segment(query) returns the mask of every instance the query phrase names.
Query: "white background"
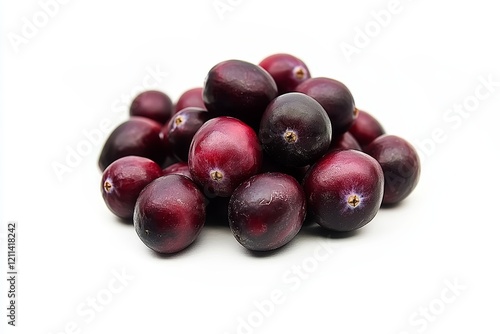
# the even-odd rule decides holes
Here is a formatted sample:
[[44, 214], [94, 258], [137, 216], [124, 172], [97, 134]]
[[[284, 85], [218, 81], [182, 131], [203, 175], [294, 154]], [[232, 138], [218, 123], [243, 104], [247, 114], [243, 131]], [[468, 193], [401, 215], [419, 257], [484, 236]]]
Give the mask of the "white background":
[[[388, 8], [390, 0], [366, 1], [305, 1], [221, 0], [231, 6], [220, 16], [211, 1], [122, 1], [72, 0], [58, 6], [45, 23], [39, 1], [22, 1], [3, 1], [0, 9], [1, 211], [2, 234], [10, 220], [18, 222], [18, 326], [7, 333], [411, 333], [499, 333], [500, 302], [498, 191], [498, 133], [500, 98], [500, 55], [498, 11], [491, 0], [459, 1], [401, 0], [398, 10], [381, 29], [372, 14]], [[420, 149], [423, 172], [417, 190], [397, 208], [382, 210], [370, 224], [349, 238], [322, 237], [315, 230], [301, 233], [289, 246], [267, 257], [254, 257], [242, 248], [225, 228], [206, 227], [193, 247], [172, 257], [158, 257], [141, 243], [132, 226], [121, 223], [107, 210], [100, 196], [97, 157], [105, 138], [100, 139], [59, 179], [53, 168], [54, 163], [66, 164], [67, 153], [86, 141], [84, 131], [97, 131], [102, 122], [116, 126], [127, 117], [126, 106], [152, 68], [166, 73], [152, 87], [163, 90], [175, 100], [186, 89], [201, 85], [208, 70], [219, 61], [235, 58], [256, 62], [275, 52], [288, 52], [305, 60], [314, 76], [328, 76], [343, 81], [352, 91], [358, 107], [374, 114], [390, 133], [405, 137]], [[5, 269], [1, 269], [1, 325], [7, 327]], [[107, 288], [117, 271], [131, 277], [115, 294]], [[107, 303], [93, 317], [87, 302], [96, 297]], [[41, 26], [27, 38], [26, 23], [34, 20]], [[359, 49], [347, 58], [340, 48], [348, 43]], [[281, 303], [270, 306], [266, 299], [281, 290]], [[459, 115], [452, 108], [466, 104], [470, 111]], [[371, 29], [369, 40], [363, 41], [358, 30]], [[496, 82], [489, 92], [481, 82], [481, 78]], [[3, 238], [0, 258], [6, 262], [6, 246]], [[460, 285], [457, 291], [447, 290], [450, 284]], [[487, 97], [474, 98], [477, 89]], [[291, 272], [295, 265], [306, 274]], [[421, 315], [430, 307], [428, 318]], [[267, 305], [261, 312], [257, 304]], [[15, 35], [19, 44], [11, 43]]]

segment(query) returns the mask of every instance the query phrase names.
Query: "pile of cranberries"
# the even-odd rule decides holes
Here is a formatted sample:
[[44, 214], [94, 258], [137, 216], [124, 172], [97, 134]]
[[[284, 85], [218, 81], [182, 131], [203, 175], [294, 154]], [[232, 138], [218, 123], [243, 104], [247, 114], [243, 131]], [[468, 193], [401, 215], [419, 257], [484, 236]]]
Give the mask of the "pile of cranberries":
[[386, 134], [380, 123], [370, 114], [357, 108], [351, 93], [343, 83], [330, 78], [312, 77], [304, 62], [290, 54], [275, 54], [266, 58], [257, 65], [239, 60], [222, 61], [209, 71], [203, 87], [190, 89], [180, 96], [176, 104], [162, 91], [146, 91], [135, 97], [130, 106], [130, 118], [115, 129], [105, 143], [99, 158], [99, 167], [103, 173], [100, 187], [104, 201], [111, 212], [125, 220], [132, 220], [137, 234], [144, 244], [159, 253], [175, 253], [189, 246], [198, 236], [207, 219], [225, 220], [239, 244], [252, 251], [269, 251], [285, 245], [299, 233], [306, 218], [328, 230], [342, 232], [361, 228], [374, 218], [381, 206], [391, 206], [403, 200], [413, 191], [419, 180], [420, 164], [416, 150], [403, 138]]

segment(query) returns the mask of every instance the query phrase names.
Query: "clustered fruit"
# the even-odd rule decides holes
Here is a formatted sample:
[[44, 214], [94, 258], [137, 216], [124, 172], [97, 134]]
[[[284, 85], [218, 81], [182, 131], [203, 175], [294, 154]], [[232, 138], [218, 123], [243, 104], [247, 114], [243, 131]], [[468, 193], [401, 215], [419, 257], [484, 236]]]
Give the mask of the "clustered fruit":
[[416, 187], [420, 174], [420, 163], [415, 148], [401, 137], [386, 134], [381, 124], [370, 114], [357, 108], [351, 93], [343, 83], [330, 78], [312, 77], [304, 62], [290, 54], [275, 54], [266, 58], [257, 65], [242, 60], [228, 60], [215, 65], [208, 73], [203, 87], [190, 89], [180, 96], [176, 104], [164, 93], [159, 91], [144, 91], [135, 98], [130, 105], [130, 119], [119, 125], [110, 135], [104, 145], [98, 161], [102, 172], [101, 191], [104, 201], [112, 213], [125, 220], [132, 220], [137, 234], [145, 245], [159, 253], [175, 253], [189, 246], [197, 237], [208, 218], [226, 222], [240, 245], [252, 251], [270, 251], [286, 245], [298, 234], [307, 218], [330, 231], [343, 232], [359, 229], [371, 221], [382, 206], [392, 206], [406, 198]]

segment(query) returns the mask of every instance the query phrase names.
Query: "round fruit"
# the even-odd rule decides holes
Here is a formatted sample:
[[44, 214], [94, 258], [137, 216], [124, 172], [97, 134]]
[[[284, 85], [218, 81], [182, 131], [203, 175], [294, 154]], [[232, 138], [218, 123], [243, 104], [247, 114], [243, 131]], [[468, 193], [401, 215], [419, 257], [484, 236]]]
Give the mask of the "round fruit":
[[259, 65], [267, 71], [273, 78], [276, 83], [280, 95], [286, 93], [294, 91], [299, 84], [311, 77], [310, 73], [305, 63], [298, 58], [289, 54], [280, 53], [269, 56], [260, 62]]
[[331, 144], [330, 146], [330, 150], [343, 149], [352, 149], [362, 151], [361, 147], [355, 138], [348, 132], [347, 132], [338, 137], [333, 139]]
[[414, 147], [408, 142], [402, 138], [392, 135], [382, 135], [371, 142], [365, 150], [365, 152], [377, 160], [381, 166], [383, 171], [385, 180], [384, 191], [383, 204], [394, 204], [399, 202], [406, 198], [415, 188], [419, 180], [421, 169], [419, 157]]
[[153, 161], [144, 157], [128, 156], [119, 159], [110, 164], [105, 170], [102, 176], [101, 183], [101, 194], [109, 210], [119, 217], [126, 219], [132, 218], [135, 204], [139, 194], [145, 186], [158, 177], [162, 176], [162, 171], [159, 165]]
[[134, 227], [139, 237], [145, 245], [157, 252], [168, 254], [178, 252], [193, 243], [204, 225], [206, 217], [206, 205], [204, 196], [192, 181], [186, 177], [179, 175], [167, 175], [156, 179], [143, 189], [137, 200], [134, 212]]
[[194, 136], [189, 152], [188, 163], [191, 175], [195, 181], [202, 185], [207, 196], [214, 196], [229, 197], [237, 186], [242, 182], [258, 172], [262, 162], [262, 150], [255, 133], [248, 125], [237, 119], [230, 117], [219, 117], [207, 121]]
[[141, 93], [132, 101], [130, 108], [130, 116], [140, 116], [144, 117], [149, 118], [163, 124], [168, 121], [173, 114], [174, 111], [173, 106], [171, 99], [167, 95], [162, 92], [153, 90], [149, 90]]
[[213, 117], [222, 116], [231, 116], [240, 119], [254, 128], [257, 129], [259, 125], [260, 119], [268, 104], [278, 93], [276, 84], [270, 74], [260, 67], [244, 61], [238, 60], [228, 60], [215, 65], [209, 72], [206, 78], [203, 93], [203, 100], [207, 109]]
[[305, 166], [313, 162], [320, 157], [328, 150], [332, 137], [332, 131], [331, 124], [325, 111], [317, 101], [307, 95], [299, 93], [288, 93], [279, 96], [270, 103], [265, 112], [261, 121], [259, 133], [259, 138], [266, 153], [279, 163], [284, 165], [298, 167]]
[[203, 87], [197, 87], [188, 90], [183, 93], [179, 98], [176, 104], [175, 111], [176, 112], [188, 107], [195, 107], [204, 109], [206, 108], [203, 101]]
[[230, 199], [228, 212], [230, 227], [237, 241], [247, 249], [255, 251], [269, 251], [281, 247], [291, 241], [300, 230], [304, 221], [306, 213], [306, 203], [303, 191], [298, 182], [291, 176], [279, 173], [267, 173], [254, 176], [240, 185], [234, 192]]
[[195, 107], [188, 107], [176, 113], [162, 129], [162, 136], [168, 141], [168, 145], [171, 149], [174, 155], [181, 161], [187, 161], [189, 149], [193, 136], [204, 123], [208, 120], [209, 116], [207, 111], [203, 109]]
[[165, 175], [163, 176], [172, 174], [183, 175], [187, 177], [192, 180], [192, 177], [189, 171], [188, 163], [184, 162], [179, 162], [171, 165], [163, 169], [162, 174]]
[[358, 142], [363, 149], [372, 142], [376, 138], [384, 134], [385, 134], [385, 130], [377, 119], [367, 112], [360, 110], [359, 109], [358, 116], [349, 130], [349, 131]]
[[309, 213], [318, 224], [332, 231], [351, 231], [362, 227], [371, 221], [375, 216], [380, 208], [383, 196], [384, 178], [382, 168], [374, 158], [362, 152], [354, 150], [340, 150], [328, 153], [323, 157], [308, 171], [303, 184], [306, 195]]
[[325, 110], [331, 122], [334, 136], [338, 136], [345, 132], [350, 128], [357, 116], [357, 108], [356, 110], [354, 99], [349, 89], [341, 82], [330, 78], [319, 77], [309, 79], [297, 86], [296, 91], [303, 93], [313, 98], [320, 103]]
[[104, 145], [99, 158], [99, 166], [102, 171], [114, 161], [122, 157], [132, 155], [145, 157], [150, 159], [161, 165], [168, 154], [168, 150], [164, 145], [160, 139], [161, 125], [157, 122], [144, 117], [133, 117], [118, 126], [110, 135], [107, 139]]

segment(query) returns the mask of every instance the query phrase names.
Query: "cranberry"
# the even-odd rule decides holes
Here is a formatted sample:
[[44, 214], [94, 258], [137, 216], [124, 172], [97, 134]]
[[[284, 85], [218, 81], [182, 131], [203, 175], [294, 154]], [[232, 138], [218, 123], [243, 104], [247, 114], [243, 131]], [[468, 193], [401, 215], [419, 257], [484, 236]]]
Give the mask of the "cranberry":
[[172, 174], [183, 175], [189, 178], [189, 179], [193, 179], [189, 171], [188, 163], [184, 162], [177, 162], [163, 169], [162, 174], [165, 175], [163, 176]]
[[294, 91], [299, 84], [311, 77], [310, 73], [305, 63], [295, 56], [288, 54], [281, 53], [272, 55], [266, 58], [259, 63], [260, 66], [270, 73], [277, 85], [279, 94], [282, 94]]
[[240, 120], [230, 117], [219, 117], [207, 121], [198, 131], [193, 138], [189, 154], [188, 163], [191, 174], [196, 181], [203, 186], [207, 194], [225, 197], [230, 196], [235, 188], [242, 182], [258, 172], [261, 166], [262, 158], [262, 151], [255, 132], [247, 125]]
[[339, 136], [350, 128], [354, 120], [357, 116], [357, 108], [356, 110], [354, 99], [349, 89], [341, 82], [330, 78], [319, 77], [309, 79], [297, 86], [296, 91], [303, 93], [313, 98], [319, 102], [325, 110], [331, 122], [334, 136]]
[[203, 101], [203, 87], [197, 87], [188, 90], [183, 93], [179, 98], [176, 104], [175, 109], [175, 113], [185, 108], [190, 107], [195, 107], [204, 109], [206, 108]]
[[348, 132], [347, 132], [338, 137], [333, 139], [331, 144], [330, 146], [330, 150], [343, 149], [352, 149], [361, 151], [362, 149], [361, 147], [353, 135]]
[[174, 155], [181, 161], [187, 161], [189, 148], [194, 135], [203, 124], [208, 120], [209, 116], [208, 112], [203, 109], [195, 107], [188, 107], [181, 110], [174, 115], [167, 124], [163, 126], [161, 135], [164, 140], [168, 141], [168, 145], [171, 149]]
[[134, 224], [136, 232], [145, 245], [157, 252], [166, 254], [178, 252], [193, 243], [204, 225], [206, 217], [206, 205], [204, 196], [194, 183], [186, 177], [179, 175], [167, 175], [156, 179], [143, 189], [137, 200], [134, 212]]
[[358, 142], [362, 148], [366, 147], [368, 145], [376, 138], [384, 134], [385, 134], [385, 130], [377, 119], [367, 112], [360, 110], [358, 112], [358, 116], [349, 130], [349, 131]]
[[132, 117], [118, 126], [110, 135], [107, 139], [104, 145], [99, 158], [99, 166], [102, 171], [114, 161], [122, 157], [134, 155], [148, 158], [161, 165], [169, 152], [160, 139], [161, 126], [158, 122], [142, 117]]
[[152, 160], [143, 157], [133, 156], [128, 156], [119, 159], [110, 164], [105, 170], [102, 176], [101, 183], [101, 194], [109, 210], [119, 217], [124, 219], [128, 219], [132, 218], [135, 204], [140, 192], [145, 186], [158, 177], [162, 176], [162, 172], [160, 166]]
[[286, 93], [276, 98], [269, 104], [262, 118], [259, 133], [259, 137], [264, 149], [273, 159], [282, 164], [289, 166], [299, 167], [308, 165], [320, 157], [328, 150], [332, 137], [332, 131], [331, 124], [325, 111], [321, 105], [311, 97], [301, 93]]
[[267, 173], [254, 176], [240, 185], [234, 192], [230, 199], [228, 212], [230, 227], [237, 241], [247, 249], [255, 251], [268, 251], [281, 247], [291, 241], [300, 230], [304, 221], [306, 213], [306, 203], [303, 191], [298, 182], [291, 176], [279, 173]]
[[130, 108], [130, 116], [140, 116], [144, 117], [149, 118], [163, 124], [168, 121], [173, 114], [174, 111], [172, 102], [170, 98], [165, 93], [158, 91], [153, 90], [149, 90], [142, 93], [137, 96], [132, 102]]
[[228, 60], [215, 65], [209, 72], [205, 82], [203, 93], [203, 99], [207, 109], [213, 116], [231, 116], [242, 120], [257, 130], [262, 115], [270, 101], [277, 96], [278, 93], [276, 84], [270, 74], [259, 66], [240, 60]]
[[385, 182], [384, 191], [383, 204], [395, 204], [406, 198], [415, 188], [419, 180], [421, 168], [419, 157], [414, 147], [408, 142], [402, 138], [392, 135], [382, 135], [372, 141], [364, 151], [377, 160], [380, 164], [384, 173]]
[[308, 202], [308, 209], [311, 216], [318, 224], [330, 230], [337, 231], [351, 231], [362, 227], [371, 221], [375, 216], [380, 208], [383, 196], [384, 179], [382, 168], [374, 158], [362, 152], [354, 150], [341, 150], [328, 153], [317, 162], [309, 171], [304, 180], [304, 188]]

